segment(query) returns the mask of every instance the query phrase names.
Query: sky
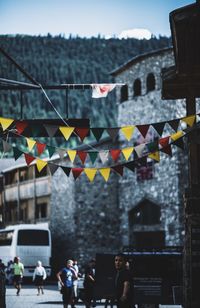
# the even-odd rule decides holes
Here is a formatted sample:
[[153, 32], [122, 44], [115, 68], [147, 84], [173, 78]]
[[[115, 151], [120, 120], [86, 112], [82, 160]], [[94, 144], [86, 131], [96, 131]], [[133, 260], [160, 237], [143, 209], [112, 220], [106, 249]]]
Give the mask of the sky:
[[173, 10], [178, 8], [195, 2], [195, 0], [102, 0], [46, 0], [0, 0], [0, 34], [17, 34], [40, 35], [45, 35], [49, 32], [52, 36], [61, 34], [67, 37], [71, 34], [73, 36], [88, 37], [101, 35], [107, 38], [114, 36], [121, 38], [125, 37], [150, 38], [151, 34], [158, 37], [159, 35], [170, 36], [169, 13]]

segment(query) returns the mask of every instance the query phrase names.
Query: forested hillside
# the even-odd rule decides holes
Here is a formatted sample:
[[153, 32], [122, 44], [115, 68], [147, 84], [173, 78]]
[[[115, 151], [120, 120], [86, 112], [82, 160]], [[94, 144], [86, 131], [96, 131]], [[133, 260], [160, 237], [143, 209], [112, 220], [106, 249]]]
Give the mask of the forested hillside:
[[[163, 37], [148, 40], [126, 39], [121, 40], [113, 38], [107, 40], [103, 38], [65, 38], [61, 36], [53, 37], [49, 35], [45, 37], [37, 36], [18, 36], [0, 36], [0, 46], [12, 57], [36, 80], [43, 85], [47, 85], [66, 83], [103, 83], [114, 82], [109, 72], [138, 54], [170, 46], [171, 42], [169, 38]], [[69, 97], [69, 117], [79, 118], [84, 117], [91, 119], [91, 125], [96, 126], [111, 126], [115, 125], [116, 117], [115, 93], [111, 93], [108, 98], [102, 99], [92, 99], [90, 90], [70, 90]], [[24, 118], [56, 118], [58, 117], [46, 100], [43, 94], [39, 91], [31, 90], [33, 91], [27, 91], [23, 94], [24, 110]], [[4, 116], [20, 117], [20, 94], [16, 91], [0, 91], [0, 102], [1, 114]], [[0, 56], [0, 77], [21, 81], [29, 82], [1, 53]], [[47, 93], [55, 107], [56, 107], [63, 117], [65, 117], [65, 91], [58, 90], [54, 91], [48, 91]]]

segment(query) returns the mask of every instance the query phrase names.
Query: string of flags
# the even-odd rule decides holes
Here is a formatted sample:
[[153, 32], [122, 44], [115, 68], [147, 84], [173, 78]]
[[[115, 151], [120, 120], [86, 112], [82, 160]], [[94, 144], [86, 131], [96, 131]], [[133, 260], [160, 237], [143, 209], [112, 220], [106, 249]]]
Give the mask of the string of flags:
[[[119, 127], [108, 128], [96, 127], [92, 128], [88, 127], [71, 127], [66, 125], [64, 126], [59, 126], [43, 124], [42, 125], [45, 129], [49, 137], [54, 137], [57, 132], [67, 140], [72, 136], [78, 136], [82, 143], [87, 136], [89, 136], [91, 132], [95, 138], [97, 142], [99, 142], [104, 132], [106, 132], [110, 138], [114, 141], [117, 137], [119, 133], [127, 140], [130, 141], [134, 134], [136, 128], [139, 133], [145, 138], [148, 132], [150, 127], [151, 127], [156, 131], [159, 136], [162, 136], [166, 123], [175, 131], [177, 131], [179, 126], [183, 123], [191, 127], [198, 121], [200, 114], [198, 114], [184, 117], [172, 120], [155, 123], [146, 124], [142, 125], [130, 125]], [[21, 134], [25, 132], [29, 125], [26, 120], [17, 120], [8, 118], [4, 118], [0, 117], [0, 123], [4, 132], [7, 129], [16, 129], [17, 133], [21, 135]], [[35, 130], [36, 128], [39, 135], [41, 127], [31, 128], [33, 134], [35, 135]]]

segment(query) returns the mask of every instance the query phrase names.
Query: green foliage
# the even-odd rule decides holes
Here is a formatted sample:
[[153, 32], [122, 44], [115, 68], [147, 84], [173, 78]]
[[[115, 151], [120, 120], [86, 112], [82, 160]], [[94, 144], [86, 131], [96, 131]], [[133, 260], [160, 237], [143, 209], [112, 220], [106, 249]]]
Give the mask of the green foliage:
[[[106, 83], [113, 82], [112, 76], [108, 73], [138, 54], [169, 46], [171, 42], [169, 38], [163, 37], [158, 38], [153, 37], [149, 40], [125, 39], [120, 40], [115, 38], [107, 40], [103, 38], [78, 38], [80, 37], [66, 39], [61, 36], [52, 37], [51, 35], [44, 36], [21, 36], [23, 35], [9, 36], [0, 36], [1, 47], [13, 58], [36, 80], [43, 85], [53, 85], [65, 83]], [[90, 118], [91, 126], [114, 126], [116, 123], [116, 118], [117, 112], [114, 93], [112, 93], [105, 99], [98, 100], [92, 99], [90, 90], [78, 90], [76, 91], [70, 90], [69, 95], [69, 117], [74, 118]], [[57, 118], [57, 115], [40, 91], [33, 90], [23, 92], [23, 118]], [[1, 115], [5, 117], [9, 116], [20, 119], [20, 93], [16, 91], [0, 91], [0, 109]], [[0, 55], [0, 77], [21, 81], [30, 82], [2, 55]], [[55, 91], [48, 91], [47, 93], [55, 107], [57, 108], [61, 116], [65, 118], [65, 106], [66, 102], [65, 91], [59, 90]]]

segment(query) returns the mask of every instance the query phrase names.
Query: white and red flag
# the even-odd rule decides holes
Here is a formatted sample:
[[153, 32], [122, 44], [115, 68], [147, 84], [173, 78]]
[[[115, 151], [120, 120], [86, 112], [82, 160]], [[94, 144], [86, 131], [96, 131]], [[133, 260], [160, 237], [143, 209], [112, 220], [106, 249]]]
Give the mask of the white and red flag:
[[111, 92], [116, 86], [116, 84], [91, 84], [92, 88], [92, 98], [99, 98], [106, 97], [110, 91]]

